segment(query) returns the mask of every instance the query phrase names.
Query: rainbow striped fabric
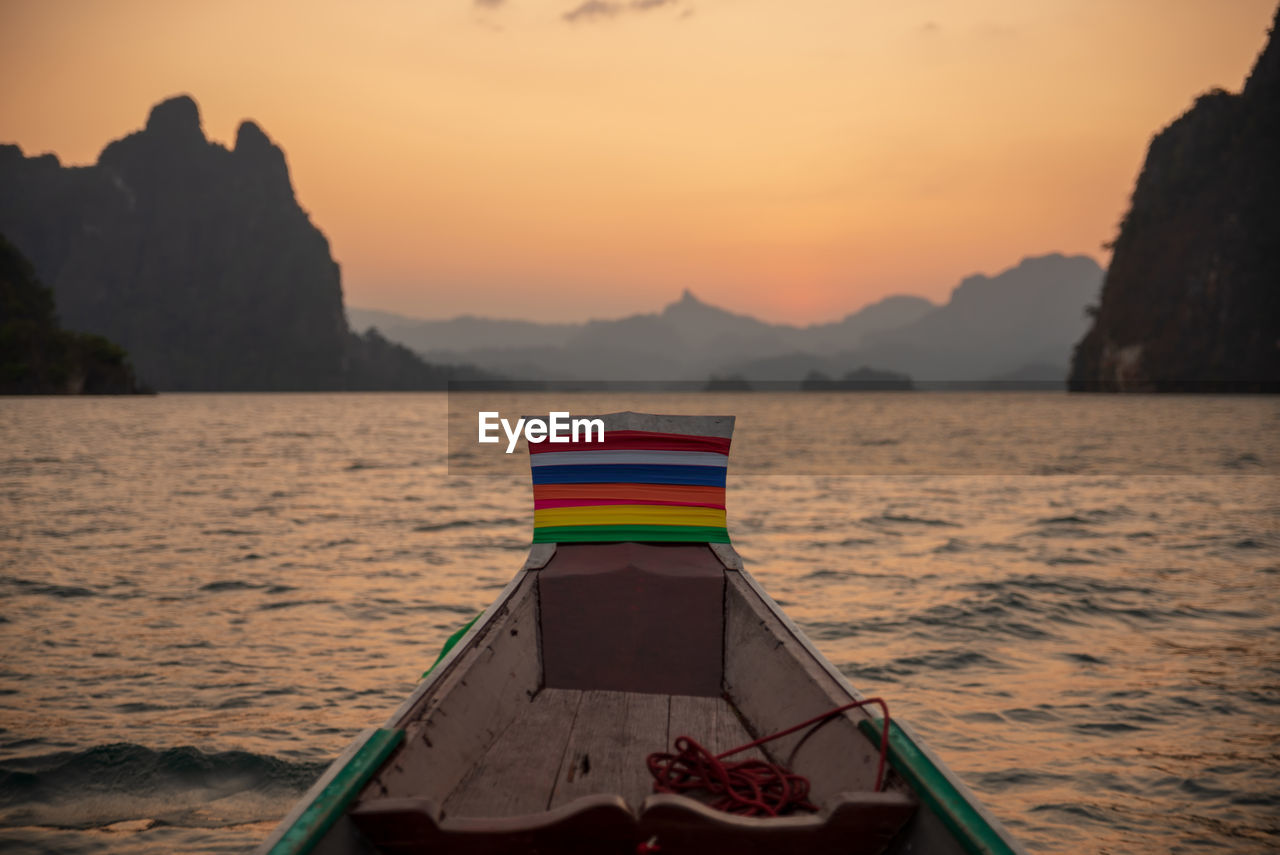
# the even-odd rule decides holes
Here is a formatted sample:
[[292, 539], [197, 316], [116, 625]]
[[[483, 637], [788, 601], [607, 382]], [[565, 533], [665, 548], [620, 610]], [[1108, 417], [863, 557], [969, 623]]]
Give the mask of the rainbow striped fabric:
[[635, 541], [648, 542], [730, 542], [726, 525], [725, 494], [727, 464], [734, 421], [733, 416], [666, 416], [632, 413], [618, 413], [599, 416], [605, 424], [604, 442], [529, 443], [534, 497], [534, 543]]

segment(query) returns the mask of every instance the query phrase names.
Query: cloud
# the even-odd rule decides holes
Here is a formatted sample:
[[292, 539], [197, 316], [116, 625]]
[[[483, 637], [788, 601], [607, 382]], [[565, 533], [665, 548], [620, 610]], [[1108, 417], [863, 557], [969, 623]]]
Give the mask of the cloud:
[[629, 12], [644, 12], [663, 7], [676, 5], [680, 0], [624, 0], [586, 0], [561, 16], [564, 21], [571, 23], [610, 19]]
[[623, 11], [622, 5], [611, 0], [587, 0], [580, 5], [562, 15], [563, 20], [572, 23], [588, 20], [611, 18]]

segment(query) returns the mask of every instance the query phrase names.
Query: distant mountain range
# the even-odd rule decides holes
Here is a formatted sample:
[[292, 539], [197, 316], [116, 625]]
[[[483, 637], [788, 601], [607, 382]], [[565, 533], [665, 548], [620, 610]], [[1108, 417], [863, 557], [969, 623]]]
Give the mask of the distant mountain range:
[[919, 384], [986, 381], [1065, 383], [1071, 350], [1087, 329], [1086, 307], [1097, 298], [1104, 271], [1089, 257], [1052, 254], [1026, 260], [994, 277], [975, 275], [962, 280], [942, 306], [915, 296], [894, 296], [869, 305], [837, 322], [806, 326], [774, 324], [703, 303], [689, 291], [659, 312], [610, 320], [555, 324], [464, 316], [449, 320], [414, 319], [382, 311], [348, 308], [348, 320], [355, 330], [374, 328], [433, 362], [466, 363], [513, 378], [559, 380], [665, 380], [704, 381], [714, 375], [756, 381], [799, 381], [815, 371], [836, 378], [865, 367], [908, 374]]

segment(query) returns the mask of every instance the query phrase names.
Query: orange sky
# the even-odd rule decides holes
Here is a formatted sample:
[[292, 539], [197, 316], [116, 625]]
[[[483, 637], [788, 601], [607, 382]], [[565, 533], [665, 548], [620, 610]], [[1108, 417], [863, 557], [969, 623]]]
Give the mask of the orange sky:
[[92, 163], [105, 143], [141, 126], [152, 103], [185, 92], [200, 102], [206, 135], [229, 145], [241, 118], [253, 118], [286, 150], [300, 202], [327, 236], [342, 267], [347, 304], [437, 318], [460, 314], [576, 320], [658, 308], [688, 287], [710, 302], [777, 321], [832, 321], [889, 292], [943, 298], [964, 274], [998, 272], [1026, 256], [1057, 250], [1106, 259], [1100, 245], [1113, 238], [1151, 135], [1215, 85], [1237, 92], [1265, 40], [1275, 0], [900, 0], [430, 0], [169, 2], [165, 0], [0, 2], [0, 139], [74, 163]]

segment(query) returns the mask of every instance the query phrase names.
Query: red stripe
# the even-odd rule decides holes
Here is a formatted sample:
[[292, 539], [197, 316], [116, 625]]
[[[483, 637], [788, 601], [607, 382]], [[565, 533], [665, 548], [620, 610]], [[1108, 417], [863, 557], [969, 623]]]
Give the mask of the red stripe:
[[624, 500], [638, 504], [657, 503], [678, 503], [699, 506], [724, 507], [726, 493], [725, 488], [693, 485], [659, 485], [624, 483], [604, 483], [600, 484], [565, 484], [533, 485], [534, 502], [553, 500]]
[[724, 503], [633, 499], [549, 499], [539, 500], [535, 499], [534, 509], [615, 505], [641, 505], [664, 506], [701, 507], [717, 509], [725, 509]]
[[622, 450], [705, 451], [729, 455], [730, 438], [642, 431], [605, 430], [603, 442], [553, 442], [528, 443], [530, 454], [552, 452]]

